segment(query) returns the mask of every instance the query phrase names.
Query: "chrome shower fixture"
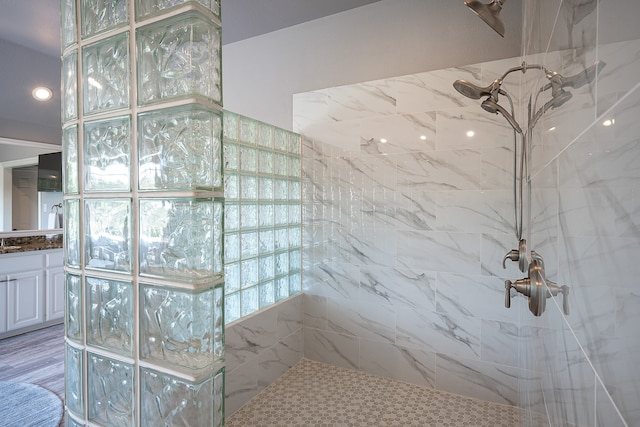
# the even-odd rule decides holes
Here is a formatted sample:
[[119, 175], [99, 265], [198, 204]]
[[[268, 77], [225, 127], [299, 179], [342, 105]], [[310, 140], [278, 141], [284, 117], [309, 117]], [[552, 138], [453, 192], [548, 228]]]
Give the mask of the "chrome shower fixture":
[[502, 37], [504, 37], [505, 31], [505, 27], [499, 15], [503, 5], [508, 0], [493, 0], [489, 3], [485, 4], [477, 0], [467, 0], [464, 4], [468, 7], [495, 31]]

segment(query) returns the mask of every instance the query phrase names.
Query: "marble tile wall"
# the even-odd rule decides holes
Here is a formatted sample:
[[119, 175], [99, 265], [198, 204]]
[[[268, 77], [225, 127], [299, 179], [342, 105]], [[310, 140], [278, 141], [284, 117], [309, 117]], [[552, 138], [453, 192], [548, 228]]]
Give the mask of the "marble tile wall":
[[[515, 265], [500, 266], [503, 257], [515, 244], [512, 199], [513, 131], [502, 117], [484, 112], [477, 101], [463, 97], [451, 86], [457, 78], [485, 84], [521, 62], [520, 57], [511, 59], [315, 91], [294, 95], [294, 129], [308, 138], [303, 143], [303, 219], [304, 357], [396, 379], [500, 403], [518, 405], [520, 387], [539, 388], [541, 372], [520, 368], [517, 342], [533, 330], [519, 319], [527, 302], [515, 297], [510, 311], [504, 307], [504, 280], [521, 277]], [[505, 84], [512, 86], [519, 97], [519, 76]]]
[[303, 336], [302, 321], [303, 297], [299, 294], [232, 323], [225, 328], [225, 356], [226, 360], [225, 387], [225, 413], [227, 417], [231, 415], [300, 360], [303, 354]]
[[640, 340], [636, 325], [640, 319], [640, 290], [637, 279], [640, 269], [636, 255], [640, 249], [638, 189], [640, 182], [640, 124], [640, 35], [635, 24], [627, 26], [624, 21], [640, 15], [640, 3], [623, 0], [605, 0], [582, 2], [553, 0], [531, 1], [525, 3], [525, 46], [543, 53], [543, 60], [564, 75], [573, 75], [599, 59], [607, 64], [594, 82], [572, 90], [574, 98], [561, 109], [552, 111], [540, 123], [535, 132], [531, 185], [533, 210], [543, 213], [531, 225], [530, 244], [543, 247], [541, 254], [556, 267], [547, 273], [549, 279], [570, 287], [570, 315], [562, 315], [561, 298], [550, 300], [545, 313], [534, 325], [541, 332], [521, 344], [522, 363], [543, 373], [540, 385], [545, 400], [538, 402], [522, 391], [520, 400], [545, 409], [551, 425], [586, 426], [640, 426], [640, 374], [636, 366]]

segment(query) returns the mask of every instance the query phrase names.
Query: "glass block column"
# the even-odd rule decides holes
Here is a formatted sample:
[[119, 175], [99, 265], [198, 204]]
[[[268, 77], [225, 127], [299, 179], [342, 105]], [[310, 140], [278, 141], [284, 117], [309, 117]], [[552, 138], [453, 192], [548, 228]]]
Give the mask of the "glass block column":
[[65, 425], [134, 426], [220, 426], [224, 424], [224, 315], [222, 131], [223, 123], [220, 70], [221, 30], [219, 0], [61, 0], [63, 166], [66, 294], [65, 321]]

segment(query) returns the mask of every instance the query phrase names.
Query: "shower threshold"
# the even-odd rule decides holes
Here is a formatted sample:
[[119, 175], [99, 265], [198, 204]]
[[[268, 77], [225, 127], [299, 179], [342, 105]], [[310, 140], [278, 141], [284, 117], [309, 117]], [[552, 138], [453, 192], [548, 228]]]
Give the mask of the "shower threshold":
[[[475, 399], [401, 382], [306, 359], [302, 360], [226, 420], [226, 427], [277, 426], [351, 426], [363, 427], [380, 426], [513, 427], [520, 426], [523, 413], [519, 408]], [[530, 424], [532, 413], [527, 413], [527, 425], [547, 425], [541, 416], [539, 424], [535, 421]]]

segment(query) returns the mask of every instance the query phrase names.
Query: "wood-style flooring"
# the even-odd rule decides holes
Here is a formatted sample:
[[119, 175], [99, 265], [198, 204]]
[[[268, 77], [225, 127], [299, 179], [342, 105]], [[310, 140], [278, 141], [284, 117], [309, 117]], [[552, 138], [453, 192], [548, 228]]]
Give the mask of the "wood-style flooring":
[[31, 383], [39, 385], [56, 393], [60, 398], [64, 398], [64, 325], [60, 324], [9, 338], [0, 340], [0, 381], [11, 381]]

